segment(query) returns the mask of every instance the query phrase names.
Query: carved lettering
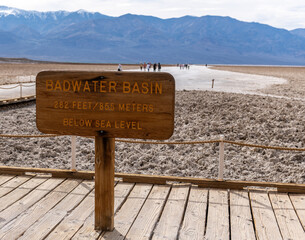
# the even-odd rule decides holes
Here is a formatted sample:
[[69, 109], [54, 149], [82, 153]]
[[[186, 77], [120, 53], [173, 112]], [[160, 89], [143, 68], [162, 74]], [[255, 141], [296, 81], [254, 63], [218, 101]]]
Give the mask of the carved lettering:
[[124, 138], [165, 139], [170, 136], [173, 130], [175, 94], [175, 82], [172, 76], [166, 73], [158, 73], [116, 72], [60, 71], [43, 71], [37, 75], [36, 81], [37, 83], [37, 125], [38, 129], [46, 133], [87, 136], [120, 137]]
[[159, 95], [163, 94], [163, 88], [162, 83], [154, 82], [136, 82], [122, 81], [122, 88], [118, 88], [118, 83], [115, 81], [110, 81], [102, 80], [98, 81], [96, 80], [92, 81], [86, 80], [87, 81], [75, 80], [62, 80], [64, 81], [56, 80], [55, 82], [52, 80], [46, 80], [46, 91], [58, 91], [67, 92], [71, 91], [76, 92], [86, 92], [113, 93], [117, 93], [119, 90], [126, 94], [154, 94]]
[[123, 93], [130, 93], [131, 89], [130, 88], [130, 83], [128, 82], [123, 82]]
[[107, 92], [106, 89], [106, 83], [108, 82], [104, 81], [100, 81], [100, 92], [102, 93], [106, 93]]
[[81, 81], [72, 81], [73, 91], [76, 92], [80, 92], [81, 86]]
[[146, 82], [143, 82], [142, 85], [142, 93], [144, 94], [148, 94], [149, 90], [148, 86], [150, 85]]
[[54, 90], [56, 91], [57, 90], [62, 91], [62, 88], [59, 80], [57, 80], [55, 84]]
[[48, 91], [52, 91], [53, 89], [53, 81], [51, 80], [46, 80], [46, 90]]
[[137, 82], [135, 82], [133, 86], [132, 93], [140, 93], [140, 90]]
[[70, 90], [71, 85], [69, 81], [65, 80], [63, 82], [63, 90], [66, 92]]
[[138, 130], [142, 130], [142, 128], [140, 124], [140, 122], [136, 121], [115, 121], [114, 127], [118, 129], [127, 129]]
[[86, 119], [80, 119], [68, 118], [64, 118], [63, 121], [63, 126], [70, 127], [92, 127], [92, 120]]
[[109, 92], [116, 92], [116, 89], [117, 83], [113, 81], [110, 81], [109, 84]]
[[118, 106], [119, 111], [124, 112], [153, 112], [154, 108], [152, 104], [140, 104], [132, 103], [134, 104], [126, 103], [128, 104], [123, 103], [119, 103]]
[[111, 128], [112, 126], [111, 122], [108, 120], [96, 120], [95, 123], [95, 127], [98, 128], [103, 128], [101, 129], [107, 128]]
[[84, 92], [88, 91], [89, 93], [91, 91], [89, 86], [88, 81], [85, 81], [85, 83], [83, 91]]

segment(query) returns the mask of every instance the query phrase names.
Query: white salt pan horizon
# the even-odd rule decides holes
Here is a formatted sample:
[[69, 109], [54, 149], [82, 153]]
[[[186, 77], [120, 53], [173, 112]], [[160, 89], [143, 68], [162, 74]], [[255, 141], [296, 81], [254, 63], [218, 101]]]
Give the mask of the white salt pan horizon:
[[[287, 82], [287, 80], [280, 78], [257, 75], [216, 70], [203, 66], [191, 65], [189, 69], [181, 69], [178, 67], [163, 67], [161, 72], [168, 72], [174, 76], [176, 84], [176, 90], [204, 90], [222, 92], [250, 94], [265, 95], [258, 91], [269, 87], [274, 84], [283, 84]], [[17, 85], [15, 84], [6, 85], [0, 86], [0, 100], [12, 98], [18, 98], [20, 95], [20, 87], [9, 89]], [[24, 84], [23, 92], [25, 96], [35, 94], [35, 87], [32, 83], [31, 87]], [[23, 83], [27, 76], [20, 76], [18, 80]], [[212, 89], [212, 79], [214, 79], [214, 84]], [[132, 71], [140, 71], [139, 69]], [[28, 80], [33, 79], [28, 77]]]
[[[211, 69], [208, 67], [203, 66], [191, 65], [189, 70], [187, 69], [180, 69], [180, 67], [165, 67], [161, 70], [167, 72], [174, 76], [176, 83], [176, 90], [211, 90], [220, 92], [243, 93], [253, 94], [257, 94], [261, 95], [260, 90], [269, 87], [274, 84], [283, 84], [287, 83], [287, 79], [280, 78], [257, 75], [240, 73], [218, 70]], [[214, 78], [214, 85], [212, 89], [212, 81]]]

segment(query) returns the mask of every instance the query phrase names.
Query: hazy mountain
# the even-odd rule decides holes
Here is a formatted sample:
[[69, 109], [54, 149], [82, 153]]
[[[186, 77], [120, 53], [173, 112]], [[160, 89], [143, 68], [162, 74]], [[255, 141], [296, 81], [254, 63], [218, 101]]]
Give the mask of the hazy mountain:
[[299, 28], [297, 29], [296, 29], [289, 31], [293, 34], [298, 36], [303, 37], [305, 38], [305, 29], [301, 28]]
[[0, 6], [0, 57], [24, 57], [42, 60], [83, 62], [111, 62], [134, 63], [145, 61], [173, 63], [184, 62], [192, 63], [245, 64], [305, 64], [305, 29], [299, 29], [289, 31], [272, 27], [264, 24], [243, 22], [229, 17], [208, 16], [198, 17], [185, 16], [180, 18], [162, 19], [154, 17], [128, 14], [118, 17], [111, 17], [96, 13], [92, 13], [81, 10], [74, 12], [59, 11], [51, 12], [26, 11], [7, 7]]

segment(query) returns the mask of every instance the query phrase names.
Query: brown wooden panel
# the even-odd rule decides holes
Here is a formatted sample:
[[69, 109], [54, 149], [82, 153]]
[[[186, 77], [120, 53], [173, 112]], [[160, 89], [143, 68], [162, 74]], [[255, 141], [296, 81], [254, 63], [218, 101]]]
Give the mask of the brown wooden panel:
[[170, 190], [170, 186], [159, 185], [155, 185], [150, 193], [143, 206], [139, 214], [136, 218], [127, 235], [125, 239], [142, 240], [148, 240], [151, 236], [154, 228], [161, 214], [169, 192]]
[[73, 236], [84, 223], [84, 222], [90, 214], [94, 209], [94, 192], [91, 192], [70, 214], [59, 223], [45, 239], [48, 240], [54, 240], [54, 239], [58, 240], [71, 239]]
[[230, 204], [231, 236], [231, 240], [254, 240], [256, 239], [251, 212], [250, 202], [248, 192], [246, 191], [231, 190], [230, 193]]
[[63, 182], [63, 179], [53, 179], [51, 178], [46, 181], [40, 185], [24, 197], [20, 199], [0, 213], [0, 219], [2, 220], [0, 223], [0, 228], [1, 228], [9, 222], [16, 218], [18, 216], [39, 201], [62, 182]]
[[152, 240], [171, 240], [178, 239], [178, 234], [183, 218], [188, 197], [190, 186], [184, 185], [173, 185], [165, 206], [159, 221], [153, 233]]
[[[95, 231], [94, 226], [94, 211], [85, 221], [83, 225], [79, 230], [73, 237], [72, 239], [74, 240], [78, 240], [97, 239], [101, 233], [101, 231]], [[121, 182], [116, 185], [114, 190], [115, 196], [114, 209], [114, 213], [116, 213], [121, 207], [125, 201], [130, 192], [134, 186], [134, 184], [128, 183], [123, 183]]]
[[27, 229], [24, 233], [19, 239], [29, 239], [33, 240], [37, 239], [45, 239], [62, 220], [67, 216], [72, 213], [74, 209], [78, 206], [91, 191], [93, 189], [94, 185], [92, 181], [84, 181], [80, 184], [54, 207], [51, 209], [38, 220]]
[[36, 177], [33, 178], [21, 185], [13, 191], [12, 191], [4, 196], [3, 195], [0, 199], [0, 211], [2, 211], [12, 204], [20, 199], [25, 196], [35, 188], [47, 180], [46, 178]]
[[301, 223], [292, 204], [290, 199], [287, 193], [277, 193], [271, 192], [269, 195], [270, 200], [277, 220], [278, 225], [280, 229], [283, 239], [305, 239], [305, 233]]
[[114, 223], [115, 229], [111, 232], [106, 232], [99, 240], [122, 240], [126, 239], [125, 237], [133, 223], [135, 219], [138, 215], [151, 190], [152, 185], [148, 184], [136, 184], [128, 197], [126, 201], [118, 212], [115, 216]]
[[[15, 189], [19, 186], [32, 178], [32, 176], [18, 176], [13, 178], [9, 181], [0, 186], [0, 198], [1, 198]], [[1, 199], [0, 202], [1, 204]]]
[[263, 191], [256, 191], [252, 190], [254, 191], [250, 191], [250, 197], [252, 210], [253, 218], [255, 224], [255, 228], [257, 239], [264, 239], [268, 240], [279, 239], [283, 239], [276, 219], [270, 200], [267, 192]]
[[173, 134], [174, 122], [175, 86], [175, 81], [171, 74], [165, 73], [121, 72], [65, 72], [50, 71], [38, 73], [36, 80], [37, 126], [40, 131], [46, 133], [87, 136], [99, 136], [101, 130], [104, 137], [140, 138], [145, 139], [167, 139]]
[[198, 188], [193, 186], [191, 188], [187, 205], [182, 226], [180, 230], [179, 236], [179, 240], [205, 240], [204, 235], [206, 219], [208, 190], [206, 189]]
[[290, 198], [296, 212], [302, 225], [305, 231], [305, 196], [300, 194], [290, 194]]
[[70, 180], [65, 181], [57, 187], [52, 191], [45, 197], [11, 221], [0, 229], [0, 239], [17, 239], [30, 227], [38, 220], [44, 216], [47, 213], [76, 187], [82, 180]]
[[211, 189], [210, 191], [209, 189], [209, 201], [207, 221], [205, 239], [208, 240], [220, 239], [223, 240], [229, 240], [230, 238], [229, 214], [228, 195], [228, 191], [226, 190]]
[[7, 182], [13, 178], [15, 177], [11, 175], [0, 175], [0, 185], [1, 185]]

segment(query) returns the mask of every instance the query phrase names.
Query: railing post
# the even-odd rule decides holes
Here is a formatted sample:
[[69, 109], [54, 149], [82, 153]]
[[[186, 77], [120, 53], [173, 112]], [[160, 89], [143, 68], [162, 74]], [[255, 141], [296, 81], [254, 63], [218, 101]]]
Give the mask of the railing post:
[[76, 136], [71, 136], [71, 167], [72, 171], [76, 171]]
[[224, 139], [224, 135], [220, 135], [220, 140], [221, 142], [219, 144], [219, 163], [218, 176], [218, 180], [223, 180], [224, 164], [224, 141], [223, 143]]
[[22, 98], [22, 83], [19, 83], [20, 87], [20, 98]]

